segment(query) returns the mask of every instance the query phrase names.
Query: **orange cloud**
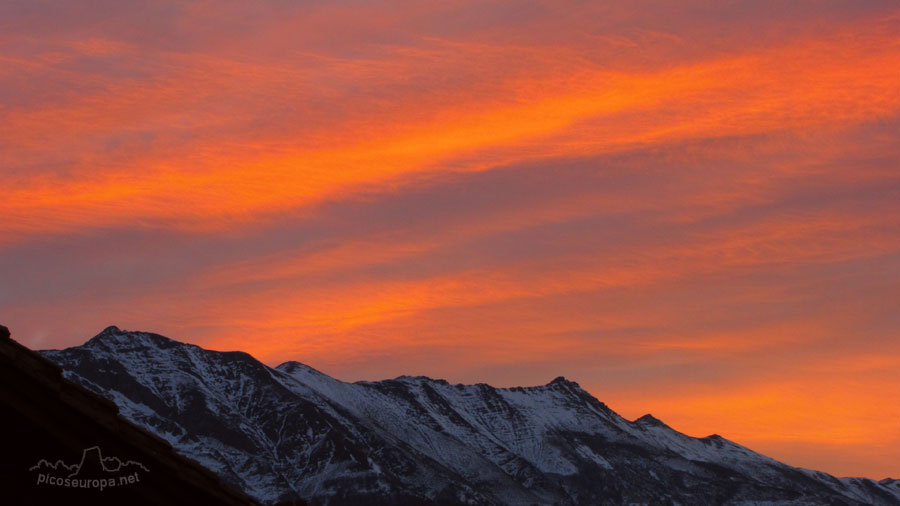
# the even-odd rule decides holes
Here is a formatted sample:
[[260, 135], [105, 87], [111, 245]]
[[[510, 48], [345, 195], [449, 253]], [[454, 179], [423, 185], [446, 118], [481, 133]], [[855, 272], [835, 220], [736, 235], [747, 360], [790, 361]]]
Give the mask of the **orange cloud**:
[[[1, 205], [7, 234], [88, 226], [109, 226], [136, 221], [192, 228], [213, 228], [323, 201], [365, 184], [391, 185], [414, 173], [435, 170], [482, 170], [535, 157], [585, 155], [665, 140], [750, 134], [783, 129], [833, 128], [896, 113], [900, 104], [900, 78], [891, 70], [898, 66], [897, 37], [879, 27], [866, 25], [822, 39], [798, 41], [789, 46], [637, 74], [579, 65], [561, 75], [505, 82], [493, 96], [451, 103], [415, 103], [415, 109], [398, 108], [375, 120], [326, 123], [326, 131], [303, 125], [302, 136], [260, 141], [235, 139], [242, 131], [189, 143], [190, 154], [150, 153], [125, 160], [83, 159], [71, 171], [76, 177], [6, 178], [7, 197]], [[139, 129], [215, 129], [221, 118], [213, 101], [238, 100], [224, 128], [241, 128], [254, 101], [240, 90], [257, 87], [268, 92], [284, 90], [295, 76], [305, 93], [287, 93], [284, 100], [310, 100], [323, 90], [301, 86], [309, 72], [280, 68], [272, 69], [196, 56], [171, 56], [179, 69], [148, 84], [127, 80], [61, 107], [16, 111], [5, 115], [2, 135], [34, 150], [43, 148], [53, 132], [78, 133], [77, 143], [136, 122]], [[404, 60], [402, 51], [398, 61], [387, 61], [386, 73], [401, 67], [403, 78], [420, 59]], [[452, 50], [464, 57], [471, 51], [476, 62], [481, 46], [455, 45]], [[346, 64], [330, 70], [348, 73]], [[295, 119], [302, 124], [302, 105]]]
[[[367, 354], [375, 349], [402, 346], [408, 338], [402, 335], [367, 343], [357, 342], [351, 353], [342, 347], [333, 349], [328, 343], [354, 341], [360, 329], [390, 321], [408, 319], [421, 312], [444, 308], [473, 307], [521, 299], [538, 299], [561, 295], [664, 284], [691, 277], [765, 266], [828, 263], [888, 253], [900, 249], [900, 238], [886, 231], [900, 226], [894, 217], [876, 215], [849, 220], [827, 213], [807, 216], [801, 221], [767, 222], [706, 233], [676, 245], [664, 244], [638, 251], [627, 249], [612, 255], [577, 254], [460, 271], [420, 279], [396, 280], [357, 273], [350, 277], [339, 275], [346, 268], [374, 263], [408, 262], [441, 246], [433, 240], [396, 247], [388, 237], [385, 244], [352, 244], [276, 262], [264, 261], [241, 265], [238, 270], [223, 265], [212, 278], [201, 276], [196, 289], [205, 294], [221, 288], [231, 272], [239, 294], [242, 284], [268, 280], [274, 283], [265, 288], [256, 285], [252, 296], [227, 297], [221, 300], [211, 297], [202, 303], [215, 305], [202, 313], [210, 315], [204, 325], [220, 325], [226, 329], [208, 344], [222, 348], [240, 347], [274, 363], [296, 354], [336, 354], [346, 361], [349, 353]], [[673, 348], [708, 349], [751, 346], [759, 332], [736, 341], [736, 336], [682, 336], [674, 340], [659, 339], [640, 347], [639, 352]], [[228, 329], [249, 328], [268, 332], [271, 337], [248, 340], [242, 329], [230, 335]], [[556, 319], [547, 324], [563, 332], [565, 324]], [[291, 336], [303, 336], [304, 345], [299, 347]], [[537, 325], [528, 335], [537, 336], [544, 325]], [[769, 335], [765, 342], [772, 342], [775, 336]], [[458, 339], [446, 334], [441, 339]], [[308, 277], [313, 273], [325, 280]]]

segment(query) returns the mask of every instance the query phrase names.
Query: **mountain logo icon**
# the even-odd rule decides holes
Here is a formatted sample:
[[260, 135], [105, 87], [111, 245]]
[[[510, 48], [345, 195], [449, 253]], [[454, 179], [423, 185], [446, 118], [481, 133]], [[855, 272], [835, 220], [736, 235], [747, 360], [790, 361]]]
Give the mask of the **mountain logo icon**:
[[53, 462], [43, 458], [28, 470], [38, 473], [36, 485], [41, 486], [54, 486], [74, 488], [87, 488], [103, 490], [107, 488], [139, 483], [141, 474], [150, 472], [142, 463], [131, 460], [123, 461], [117, 457], [104, 457], [99, 445], [83, 449], [80, 461], [69, 464], [60, 459]]

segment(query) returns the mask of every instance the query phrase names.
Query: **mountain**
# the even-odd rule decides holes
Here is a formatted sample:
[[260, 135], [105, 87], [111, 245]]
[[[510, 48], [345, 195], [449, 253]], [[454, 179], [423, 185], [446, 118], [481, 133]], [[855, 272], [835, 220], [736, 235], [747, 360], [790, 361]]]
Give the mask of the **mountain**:
[[0, 325], [0, 430], [4, 436], [0, 464], [3, 487], [0, 504], [21, 506], [77, 505], [186, 506], [213, 504], [220, 506], [260, 506], [260, 502], [224, 483], [217, 475], [194, 461], [179, 454], [169, 443], [122, 417], [113, 402], [65, 378], [61, 367], [14, 340], [5, 326]]
[[560, 377], [543, 386], [495, 388], [485, 384], [463, 385], [422, 377], [403, 377], [377, 382], [344, 383], [295, 361], [270, 368], [243, 352], [215, 352], [146, 332], [128, 332], [111, 326], [82, 346], [40, 352], [63, 368], [66, 377], [117, 403], [124, 417], [168, 440], [180, 453], [200, 463], [249, 494], [267, 503], [301, 498], [321, 505], [633, 505], [900, 505], [900, 488], [897, 481], [841, 478], [785, 465], [716, 435], [696, 439], [677, 432], [649, 414], [634, 421], [625, 420], [572, 381]]

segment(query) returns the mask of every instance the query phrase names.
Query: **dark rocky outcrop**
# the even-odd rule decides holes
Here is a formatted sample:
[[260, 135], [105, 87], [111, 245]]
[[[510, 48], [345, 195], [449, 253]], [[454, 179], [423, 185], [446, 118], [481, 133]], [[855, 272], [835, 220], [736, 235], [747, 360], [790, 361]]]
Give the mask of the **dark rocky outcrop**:
[[228, 506], [259, 506], [257, 501], [241, 492], [224, 484], [214, 473], [175, 452], [169, 443], [123, 418], [115, 403], [65, 379], [60, 367], [11, 339], [8, 328], [0, 326], [0, 426], [4, 444], [0, 472], [4, 483], [0, 503], [21, 506], [27, 505], [112, 504], [133, 506], [152, 505], [189, 505], [214, 504]]

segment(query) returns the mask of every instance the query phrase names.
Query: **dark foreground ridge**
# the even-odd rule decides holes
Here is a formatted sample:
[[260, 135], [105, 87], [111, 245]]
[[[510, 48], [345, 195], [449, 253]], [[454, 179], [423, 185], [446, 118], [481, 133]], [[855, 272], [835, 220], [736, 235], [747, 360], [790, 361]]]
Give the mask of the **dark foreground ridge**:
[[[541, 386], [497, 388], [485, 384], [461, 385], [419, 376], [372, 382], [344, 383], [295, 361], [270, 368], [245, 353], [212, 351], [149, 333], [124, 331], [112, 326], [82, 346], [40, 353], [62, 367], [66, 377], [115, 402], [125, 418], [169, 441], [178, 452], [212, 469], [224, 480], [266, 504], [303, 499], [318, 505], [398, 505], [593, 506], [637, 504], [659, 505], [900, 506], [898, 482], [835, 477], [819, 472], [790, 467], [716, 435], [698, 439], [681, 434], [650, 415], [629, 422], [573, 382], [561, 377]], [[116, 448], [116, 456], [131, 458]]]
[[3, 503], [13, 505], [119, 504], [132, 506], [169, 504], [174, 505], [218, 504], [228, 506], [256, 506], [258, 501], [223, 483], [214, 473], [174, 451], [168, 442], [124, 419], [113, 402], [65, 379], [60, 367], [11, 339], [7, 328], [0, 325], [0, 376], [3, 386], [0, 395], [3, 417], [4, 450], [2, 461], [5, 486], [2, 492]]

